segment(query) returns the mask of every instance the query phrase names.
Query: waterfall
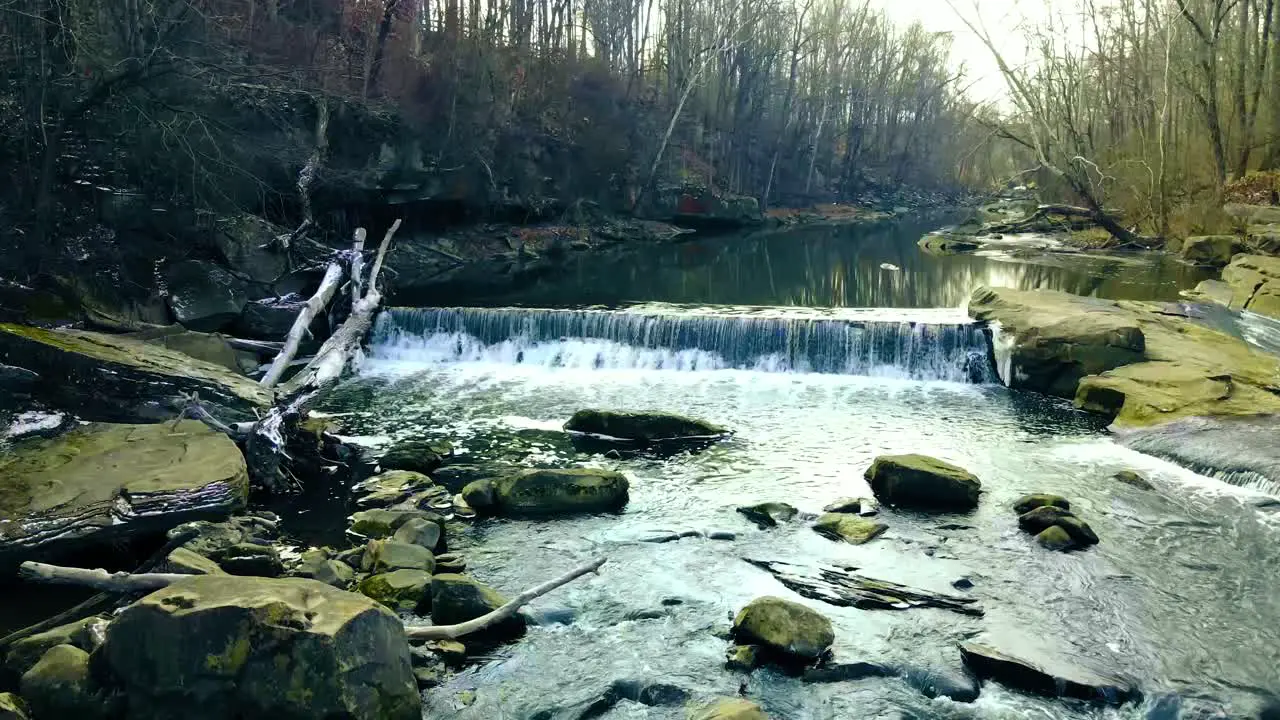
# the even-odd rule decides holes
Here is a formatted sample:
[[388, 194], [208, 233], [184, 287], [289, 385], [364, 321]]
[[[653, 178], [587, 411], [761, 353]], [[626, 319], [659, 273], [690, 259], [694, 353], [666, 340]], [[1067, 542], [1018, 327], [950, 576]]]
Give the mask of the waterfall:
[[370, 360], [432, 364], [470, 362], [537, 365], [591, 370], [633, 368], [688, 371], [742, 369], [770, 372], [804, 372], [878, 376], [974, 383], [998, 382], [989, 354], [984, 328], [953, 311], [916, 312], [917, 317], [885, 316], [885, 311], [799, 311], [731, 308], [695, 309], [670, 306], [644, 306], [621, 311], [506, 308], [390, 308], [378, 316], [369, 350]]

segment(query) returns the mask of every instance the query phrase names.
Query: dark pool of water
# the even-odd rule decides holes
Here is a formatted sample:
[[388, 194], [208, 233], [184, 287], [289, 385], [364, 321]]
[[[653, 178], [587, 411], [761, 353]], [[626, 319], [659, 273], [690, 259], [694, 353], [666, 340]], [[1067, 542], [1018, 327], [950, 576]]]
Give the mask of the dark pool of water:
[[1055, 242], [1045, 237], [1015, 238], [975, 254], [937, 256], [921, 252], [916, 242], [941, 224], [941, 219], [917, 219], [875, 228], [814, 226], [696, 239], [683, 243], [631, 248], [614, 255], [575, 257], [564, 271], [516, 293], [500, 297], [451, 299], [449, 304], [515, 304], [531, 306], [572, 307], [595, 304], [616, 306], [632, 302], [653, 302], [840, 307], [959, 307], [979, 285], [1058, 290], [1113, 299], [1173, 300], [1179, 292], [1215, 275], [1211, 270], [1189, 266], [1161, 253], [1069, 254], [1044, 250]]

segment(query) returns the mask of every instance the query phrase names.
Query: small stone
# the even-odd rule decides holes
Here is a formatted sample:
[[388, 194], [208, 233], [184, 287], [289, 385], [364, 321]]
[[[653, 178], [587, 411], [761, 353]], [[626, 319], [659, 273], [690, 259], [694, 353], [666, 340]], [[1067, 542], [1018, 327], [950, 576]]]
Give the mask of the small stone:
[[824, 512], [829, 513], [840, 513], [857, 514], [863, 516], [871, 516], [878, 513], [878, 506], [875, 501], [867, 498], [843, 498], [829, 504], [823, 508]]
[[967, 590], [974, 587], [973, 581], [967, 577], [961, 577], [950, 584], [955, 588], [961, 590]]
[[1021, 515], [1040, 507], [1055, 507], [1070, 511], [1070, 504], [1068, 500], [1060, 496], [1051, 494], [1030, 494], [1022, 497], [1014, 503], [1013, 508], [1017, 514]]
[[774, 527], [783, 522], [789, 522], [798, 514], [798, 510], [789, 504], [778, 502], [767, 502], [750, 506], [740, 507], [736, 510], [762, 529]]
[[350, 518], [351, 525], [350, 531], [358, 536], [371, 539], [382, 539], [390, 537], [400, 528], [412, 519], [418, 518], [439, 523], [444, 522], [440, 515], [418, 510], [400, 510], [372, 509], [354, 513]]
[[1055, 525], [1040, 532], [1036, 537], [1037, 542], [1043, 547], [1050, 550], [1065, 551], [1075, 548], [1076, 544], [1066, 530], [1059, 526]]
[[219, 565], [228, 573], [233, 575], [275, 578], [283, 574], [284, 566], [277, 550], [273, 547], [247, 543], [242, 543], [230, 547], [219, 559]]
[[492, 480], [484, 479], [471, 482], [462, 489], [460, 496], [468, 506], [478, 511], [486, 510], [494, 506], [496, 502], [494, 486]]
[[18, 695], [8, 692], [0, 693], [0, 720], [29, 720], [29, 716], [27, 707], [24, 701]]
[[418, 438], [398, 442], [388, 449], [379, 460], [379, 465], [385, 470], [406, 470], [429, 475], [434, 470], [442, 465], [445, 459], [453, 455], [453, 447], [447, 440]]
[[21, 693], [36, 718], [52, 718], [69, 717], [92, 718], [101, 717], [102, 703], [96, 696], [89, 670], [89, 654], [80, 648], [65, 644], [53, 647], [28, 671], [21, 677]]
[[166, 573], [196, 575], [204, 575], [225, 574], [224, 570], [215, 561], [188, 549], [180, 547], [172, 551], [155, 571], [161, 573]]
[[467, 650], [464, 644], [456, 640], [446, 640], [433, 641], [429, 646], [434, 652], [447, 662], [454, 663], [462, 663], [466, 658]]
[[429, 477], [421, 473], [408, 470], [390, 470], [364, 480], [353, 488], [354, 493], [359, 496], [355, 504], [362, 509], [379, 508], [390, 506], [402, 501], [414, 493], [431, 486], [432, 482]]
[[830, 539], [847, 542], [851, 544], [860, 545], [869, 542], [885, 532], [889, 527], [882, 523], [877, 523], [848, 513], [827, 513], [819, 517], [813, 528], [818, 533]]
[[827, 663], [819, 667], [806, 669], [802, 676], [803, 682], [812, 683], [826, 683], [843, 682], [862, 679], [870, 677], [888, 677], [896, 674], [892, 668], [875, 663], [858, 661], [841, 663]]
[[745, 672], [751, 672], [760, 664], [759, 649], [756, 645], [731, 645], [726, 654], [726, 669]]
[[436, 687], [440, 685], [442, 681], [442, 674], [438, 668], [418, 667], [413, 668], [413, 675], [417, 684], [420, 689], [428, 689]]
[[1093, 545], [1098, 543], [1099, 539], [1092, 529], [1087, 523], [1075, 516], [1070, 516], [1059, 519], [1058, 525], [1064, 529], [1071, 537], [1074, 541], [1083, 546]]
[[371, 573], [383, 573], [401, 569], [421, 570], [430, 573], [434, 572], [435, 566], [434, 556], [426, 547], [391, 540], [372, 540], [368, 544], [362, 558], [361, 571]]
[[359, 592], [393, 610], [416, 611], [429, 599], [428, 589], [431, 583], [432, 577], [427, 571], [411, 569], [401, 569], [386, 573], [369, 576], [359, 583]]
[[1132, 470], [1123, 470], [1116, 473], [1113, 477], [1116, 481], [1123, 483], [1142, 490], [1152, 491], [1156, 488], [1142, 475]]
[[732, 541], [736, 539], [736, 533], [729, 531], [709, 531], [705, 533], [705, 537], [710, 540], [719, 541]]
[[49, 649], [59, 645], [73, 645], [88, 653], [94, 650], [102, 643], [102, 635], [109, 620], [97, 615], [35, 634], [12, 643], [5, 659], [4, 667], [16, 676], [20, 676], [32, 668], [45, 654]]
[[1071, 512], [1054, 506], [1041, 506], [1020, 515], [1018, 521], [1019, 526], [1023, 531], [1035, 534], [1059, 523], [1063, 518], [1074, 517]]
[[436, 572], [441, 573], [460, 573], [466, 570], [466, 563], [463, 557], [455, 553], [447, 553], [436, 556]]
[[299, 562], [293, 573], [294, 576], [313, 579], [339, 589], [345, 589], [354, 581], [355, 571], [351, 566], [341, 561], [329, 558], [328, 553], [323, 549], [314, 549], [303, 552]]
[[423, 518], [411, 518], [398, 528], [392, 535], [392, 539], [399, 542], [420, 546], [429, 550], [434, 550], [438, 548], [443, 535], [441, 526], [437, 523]]

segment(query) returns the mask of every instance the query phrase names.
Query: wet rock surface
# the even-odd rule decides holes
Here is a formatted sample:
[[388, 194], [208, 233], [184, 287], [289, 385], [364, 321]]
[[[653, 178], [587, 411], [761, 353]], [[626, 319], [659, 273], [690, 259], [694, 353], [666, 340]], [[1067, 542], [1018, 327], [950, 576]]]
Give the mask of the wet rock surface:
[[175, 425], [129, 425], [89, 424], [52, 439], [32, 439], [15, 448], [0, 464], [0, 558], [27, 559], [33, 552], [58, 553], [145, 533], [158, 533], [196, 517], [224, 515], [245, 505], [249, 488], [246, 464], [234, 441], [196, 421], [183, 421]]
[[977, 477], [962, 468], [928, 456], [913, 454], [911, 455], [879, 456], [866, 471], [865, 476], [877, 498], [885, 504], [920, 510], [968, 510], [977, 507], [981, 484]]
[[864, 519], [856, 515], [844, 513], [826, 513], [818, 518], [813, 528], [817, 533], [831, 539], [858, 545], [867, 543], [884, 533], [888, 529], [888, 525]]
[[1016, 689], [1052, 697], [1070, 697], [1104, 704], [1119, 705], [1142, 698], [1140, 692], [1124, 679], [1108, 676], [1071, 663], [1068, 658], [1027, 658], [1008, 653], [982, 643], [969, 642], [961, 645], [961, 656], [966, 666], [979, 678], [996, 681]]
[[476, 481], [464, 488], [462, 495], [470, 507], [482, 513], [516, 516], [538, 516], [615, 511], [623, 507], [628, 500], [629, 483], [626, 477], [617, 472], [594, 469], [532, 469], [489, 480]]
[[825, 656], [835, 639], [831, 623], [828, 619], [809, 607], [777, 597], [767, 596], [752, 601], [740, 611], [734, 620], [732, 632], [738, 643], [757, 645], [769, 655], [776, 659], [807, 664]]
[[573, 415], [563, 426], [566, 431], [646, 443], [697, 438], [724, 437], [728, 432], [725, 428], [705, 421], [672, 414], [647, 412], [620, 412], [600, 410], [581, 410]]
[[799, 512], [795, 507], [785, 503], [773, 502], [768, 502], [755, 505], [736, 508], [737, 512], [742, 515], [762, 529], [775, 527], [780, 523], [786, 523], [795, 518]]

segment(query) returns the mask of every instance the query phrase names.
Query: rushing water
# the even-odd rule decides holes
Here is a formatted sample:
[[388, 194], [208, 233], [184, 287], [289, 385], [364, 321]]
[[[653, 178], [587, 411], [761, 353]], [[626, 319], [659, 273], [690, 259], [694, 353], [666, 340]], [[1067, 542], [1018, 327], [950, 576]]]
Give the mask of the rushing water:
[[[533, 615], [551, 619], [427, 695], [427, 717], [490, 718], [578, 717], [555, 710], [597, 697], [616, 680], [637, 680], [681, 687], [697, 697], [745, 693], [777, 718], [1208, 718], [1192, 711], [1229, 704], [1232, 717], [1256, 717], [1257, 699], [1280, 687], [1280, 520], [1268, 498], [1122, 446], [1109, 437], [1101, 421], [1061, 401], [1006, 390], [995, 378], [984, 334], [953, 308], [979, 283], [1045, 286], [1117, 296], [1169, 299], [1198, 278], [1158, 260], [1118, 263], [1100, 274], [994, 258], [933, 259], [920, 255], [909, 228], [892, 239], [874, 233], [866, 246], [844, 247], [830, 234], [748, 238], [736, 249], [706, 241], [691, 246], [714, 254], [687, 267], [637, 264], [622, 275], [609, 268], [569, 290], [536, 289], [524, 299], [560, 294], [552, 309], [395, 309], [380, 317], [362, 374], [327, 397], [323, 410], [341, 414], [352, 438], [375, 446], [424, 433], [453, 440], [461, 462], [478, 461], [543, 466], [584, 465], [619, 469], [631, 478], [631, 501], [621, 513], [542, 520], [487, 520], [454, 527], [450, 537], [476, 576], [511, 594], [595, 556], [609, 558], [598, 576], [577, 581], [534, 603]], [[834, 620], [837, 660], [887, 662], [927, 670], [960, 673], [958, 642], [980, 636], [1006, 648], [1131, 676], [1148, 698], [1139, 706], [1111, 709], [1027, 696], [988, 682], [973, 705], [927, 698], [900, 678], [875, 678], [819, 686], [763, 669], [746, 678], [722, 668], [730, 615], [760, 594], [796, 596], [742, 558], [855, 565], [866, 575], [953, 594], [952, 581], [967, 576], [986, 615], [977, 619], [939, 610], [856, 610], [801, 599]], [[973, 513], [933, 515], [883, 510], [887, 534], [856, 548], [820, 537], [802, 520], [761, 531], [734, 510], [755, 502], [784, 500], [811, 514], [837, 498], [870, 494], [862, 473], [877, 454], [918, 451], [960, 464], [983, 479], [983, 501]], [[576, 410], [589, 407], [677, 412], [727, 425], [734, 437], [700, 452], [664, 457], [617, 457], [577, 448], [559, 426]], [[1018, 530], [1010, 502], [1029, 491], [1062, 493], [1102, 537], [1101, 545], [1072, 555], [1047, 552]], [[603, 718], [683, 718], [683, 708], [621, 702]], [[691, 537], [659, 544], [645, 540], [686, 529], [731, 531], [733, 541]], [[1127, 467], [1147, 474], [1154, 492], [1119, 484], [1110, 476]], [[644, 305], [616, 311], [569, 309], [633, 300], [717, 305]], [[816, 306], [811, 308], [741, 308], [731, 303]], [[1170, 712], [1169, 692], [1181, 697], [1184, 713]]]

